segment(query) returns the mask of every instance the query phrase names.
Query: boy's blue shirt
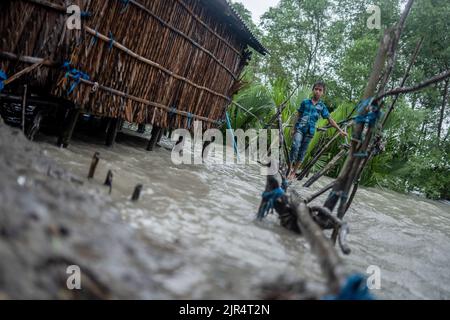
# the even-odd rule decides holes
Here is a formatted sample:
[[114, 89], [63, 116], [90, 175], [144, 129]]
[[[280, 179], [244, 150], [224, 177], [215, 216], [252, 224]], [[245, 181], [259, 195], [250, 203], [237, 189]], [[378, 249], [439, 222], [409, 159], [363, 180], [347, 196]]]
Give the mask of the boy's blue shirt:
[[325, 119], [328, 119], [330, 116], [329, 112], [326, 106], [321, 100], [315, 105], [313, 104], [312, 99], [305, 99], [301, 104], [300, 108], [298, 110], [300, 116], [295, 126], [296, 130], [300, 130], [304, 133], [314, 135], [316, 130], [316, 124], [320, 116]]

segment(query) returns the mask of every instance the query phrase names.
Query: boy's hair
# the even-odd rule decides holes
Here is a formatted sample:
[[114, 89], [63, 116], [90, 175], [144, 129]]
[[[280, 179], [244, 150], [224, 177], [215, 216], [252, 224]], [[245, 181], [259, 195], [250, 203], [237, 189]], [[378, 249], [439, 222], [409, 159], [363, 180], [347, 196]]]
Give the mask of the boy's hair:
[[318, 81], [316, 81], [313, 86], [312, 89], [314, 92], [314, 89], [318, 86], [322, 87], [324, 92], [325, 92], [326, 88], [326, 86], [324, 82], [320, 80]]

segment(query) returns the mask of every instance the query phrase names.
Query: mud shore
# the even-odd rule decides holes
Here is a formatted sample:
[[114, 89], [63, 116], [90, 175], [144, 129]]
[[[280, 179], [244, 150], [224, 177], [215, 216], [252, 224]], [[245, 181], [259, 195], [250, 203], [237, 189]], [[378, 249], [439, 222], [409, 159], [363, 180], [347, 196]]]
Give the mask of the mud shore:
[[[195, 267], [193, 260], [185, 255], [182, 244], [174, 245], [163, 243], [128, 225], [120, 216], [119, 212], [110, 204], [107, 196], [87, 190], [86, 178], [74, 176], [65, 169], [57, 166], [40, 146], [29, 142], [20, 131], [0, 123], [0, 299], [166, 299], [207, 298], [206, 293], [191, 294], [181, 293], [171, 289], [174, 281]], [[69, 276], [66, 272], [70, 265], [79, 266], [82, 274], [81, 281], [82, 290], [69, 290], [66, 283]], [[224, 297], [219, 294], [214, 298], [241, 297], [240, 293], [229, 290]]]

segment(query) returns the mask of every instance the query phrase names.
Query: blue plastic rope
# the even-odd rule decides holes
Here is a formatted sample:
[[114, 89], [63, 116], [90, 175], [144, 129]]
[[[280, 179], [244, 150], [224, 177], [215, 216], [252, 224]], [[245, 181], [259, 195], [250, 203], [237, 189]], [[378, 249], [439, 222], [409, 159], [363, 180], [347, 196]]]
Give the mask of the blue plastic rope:
[[7, 77], [6, 73], [2, 70], [0, 70], [0, 91], [1, 93], [4, 88], [4, 82], [7, 78]]
[[191, 127], [192, 121], [193, 116], [192, 113], [188, 112], [187, 116], [188, 120], [187, 125], [188, 125], [188, 129], [192, 128]]
[[87, 11], [81, 11], [80, 15], [82, 19], [83, 18], [90, 18], [92, 15], [92, 13]]
[[174, 106], [170, 109], [169, 115], [172, 116], [176, 114], [177, 108], [178, 107]]
[[73, 81], [67, 93], [69, 95], [72, 93], [81, 81], [81, 79], [88, 80], [90, 79], [88, 75], [85, 73], [74, 68], [71, 68], [70, 63], [66, 60], [63, 64], [62, 68], [66, 70], [65, 78], [69, 78], [70, 77]]
[[[379, 106], [377, 105], [372, 104], [373, 100], [373, 97], [367, 99], [360, 102], [357, 107], [358, 113], [359, 115], [354, 118], [354, 120], [357, 124], [361, 124], [365, 123], [369, 124], [370, 127], [373, 127], [376, 123], [380, 117], [380, 115], [381, 115]], [[366, 111], [366, 108], [369, 108], [369, 112], [366, 113], [368, 114], [360, 115]]]
[[367, 286], [365, 276], [358, 274], [353, 274], [347, 278], [345, 285], [341, 289], [340, 293], [334, 296], [332, 295], [323, 297], [322, 300], [375, 300], [374, 296], [370, 292]]
[[261, 220], [266, 217], [269, 213], [274, 207], [275, 203], [275, 201], [285, 195], [285, 191], [280, 187], [278, 188], [273, 190], [269, 192], [264, 192], [262, 195], [263, 200], [266, 201], [261, 207], [257, 215], [257, 219]]
[[231, 125], [231, 121], [228, 112], [226, 112], [226, 116], [227, 128], [231, 132], [233, 140], [233, 145], [235, 153], [239, 160], [239, 155], [237, 143], [236, 144], [234, 132]]
[[282, 187], [284, 191], [288, 191], [287, 190], [289, 186], [289, 183], [287, 179], [283, 178], [282, 181]]
[[109, 49], [111, 50], [113, 47], [115, 41], [113, 35], [111, 31], [109, 31], [110, 40], [109, 43]]

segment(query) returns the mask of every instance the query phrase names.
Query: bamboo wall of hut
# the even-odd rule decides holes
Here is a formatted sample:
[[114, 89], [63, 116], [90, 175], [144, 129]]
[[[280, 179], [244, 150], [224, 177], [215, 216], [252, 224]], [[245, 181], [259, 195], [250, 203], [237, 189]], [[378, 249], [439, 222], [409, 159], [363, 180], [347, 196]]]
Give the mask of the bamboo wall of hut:
[[[156, 125], [163, 128], [191, 128], [194, 120], [202, 120], [206, 128], [217, 126], [222, 121], [233, 94], [239, 89], [241, 73], [250, 56], [248, 46], [263, 54], [267, 52], [225, 0], [70, 0], [14, 0], [0, 3], [0, 67], [10, 76], [29, 66], [30, 61], [42, 61], [39, 66], [21, 79], [43, 92], [72, 101], [85, 112], [111, 118], [119, 118], [132, 123]], [[77, 4], [83, 12], [82, 30], [69, 30], [65, 24], [69, 16], [66, 12], [67, 6]], [[28, 61], [22, 57], [30, 57]]]

